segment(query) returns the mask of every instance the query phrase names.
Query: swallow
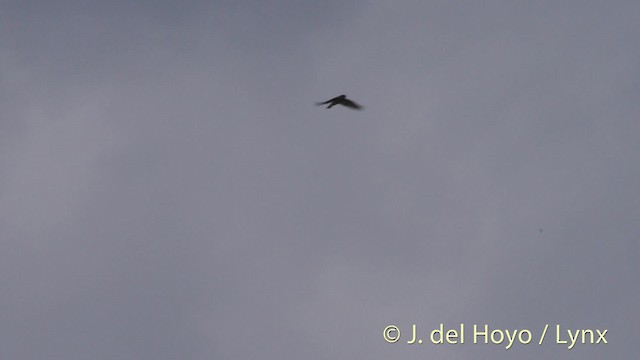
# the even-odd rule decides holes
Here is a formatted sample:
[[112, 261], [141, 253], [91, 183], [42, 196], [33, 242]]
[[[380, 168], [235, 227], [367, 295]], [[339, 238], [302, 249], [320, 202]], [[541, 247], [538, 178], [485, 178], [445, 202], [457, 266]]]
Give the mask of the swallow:
[[341, 95], [339, 96], [324, 102], [316, 103], [317, 106], [328, 104], [327, 109], [329, 109], [334, 106], [339, 104], [353, 109], [363, 109], [361, 108], [363, 107], [356, 103], [351, 100], [346, 98], [346, 95]]

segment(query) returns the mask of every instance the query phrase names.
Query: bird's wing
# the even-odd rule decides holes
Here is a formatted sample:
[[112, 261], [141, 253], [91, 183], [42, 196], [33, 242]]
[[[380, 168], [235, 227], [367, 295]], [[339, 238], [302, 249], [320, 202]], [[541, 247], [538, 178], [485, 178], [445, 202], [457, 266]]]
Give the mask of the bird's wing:
[[328, 104], [332, 102], [334, 102], [342, 99], [343, 98], [342, 96], [338, 96], [338, 97], [333, 98], [324, 102], [316, 103], [317, 105], [321, 105]]
[[357, 109], [362, 109], [362, 106], [348, 99], [344, 99], [340, 104], [350, 108]]

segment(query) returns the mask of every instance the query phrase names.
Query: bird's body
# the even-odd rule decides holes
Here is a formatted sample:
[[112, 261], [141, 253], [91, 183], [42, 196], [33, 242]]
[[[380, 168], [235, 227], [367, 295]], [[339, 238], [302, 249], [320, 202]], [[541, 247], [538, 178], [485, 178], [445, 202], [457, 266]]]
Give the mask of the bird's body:
[[315, 104], [318, 106], [328, 104], [327, 109], [329, 109], [334, 106], [337, 105], [341, 105], [354, 109], [363, 109], [361, 108], [363, 107], [356, 103], [351, 100], [346, 98], [346, 95], [341, 95], [339, 96], [324, 102], [318, 103]]

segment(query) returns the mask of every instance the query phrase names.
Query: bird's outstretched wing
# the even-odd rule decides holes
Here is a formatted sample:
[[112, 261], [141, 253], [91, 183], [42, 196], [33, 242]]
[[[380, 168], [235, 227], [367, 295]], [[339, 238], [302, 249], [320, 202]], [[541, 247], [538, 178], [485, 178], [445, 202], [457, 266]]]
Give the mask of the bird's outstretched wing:
[[340, 104], [350, 108], [357, 109], [359, 110], [362, 109], [362, 106], [348, 99], [343, 99]]
[[324, 102], [317, 102], [316, 105], [318, 106], [331, 103], [334, 102], [338, 102], [345, 97], [342, 95], [331, 99]]
[[318, 106], [326, 104], [329, 104], [328, 109], [336, 105], [342, 105], [353, 109], [357, 109], [359, 110], [363, 108], [362, 106], [356, 103], [351, 100], [346, 98], [346, 95], [341, 95], [339, 96], [334, 98], [326, 101], [324, 102], [316, 103], [317, 107]]

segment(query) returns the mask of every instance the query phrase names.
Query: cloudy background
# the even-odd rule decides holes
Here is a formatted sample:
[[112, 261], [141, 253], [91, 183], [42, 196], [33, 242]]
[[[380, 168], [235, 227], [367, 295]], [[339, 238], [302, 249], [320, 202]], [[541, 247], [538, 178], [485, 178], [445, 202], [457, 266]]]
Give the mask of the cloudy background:
[[[637, 355], [640, 251], [640, 4], [636, 1], [275, 1], [61, 1], [54, 3], [8, 0], [0, 2], [0, 354], [3, 359], [572, 359], [632, 359]], [[531, 345], [473, 345], [468, 331], [465, 345], [406, 345], [412, 323], [425, 333], [443, 323], [448, 327], [482, 325], [503, 329], [529, 329], [534, 337]], [[555, 345], [552, 328], [542, 346], [536, 344], [545, 323], [572, 329], [608, 329], [608, 345]], [[366, 107], [363, 111], [317, 108], [313, 104], [344, 93]], [[382, 338], [383, 327], [393, 324], [403, 330], [400, 342], [388, 345]]]

